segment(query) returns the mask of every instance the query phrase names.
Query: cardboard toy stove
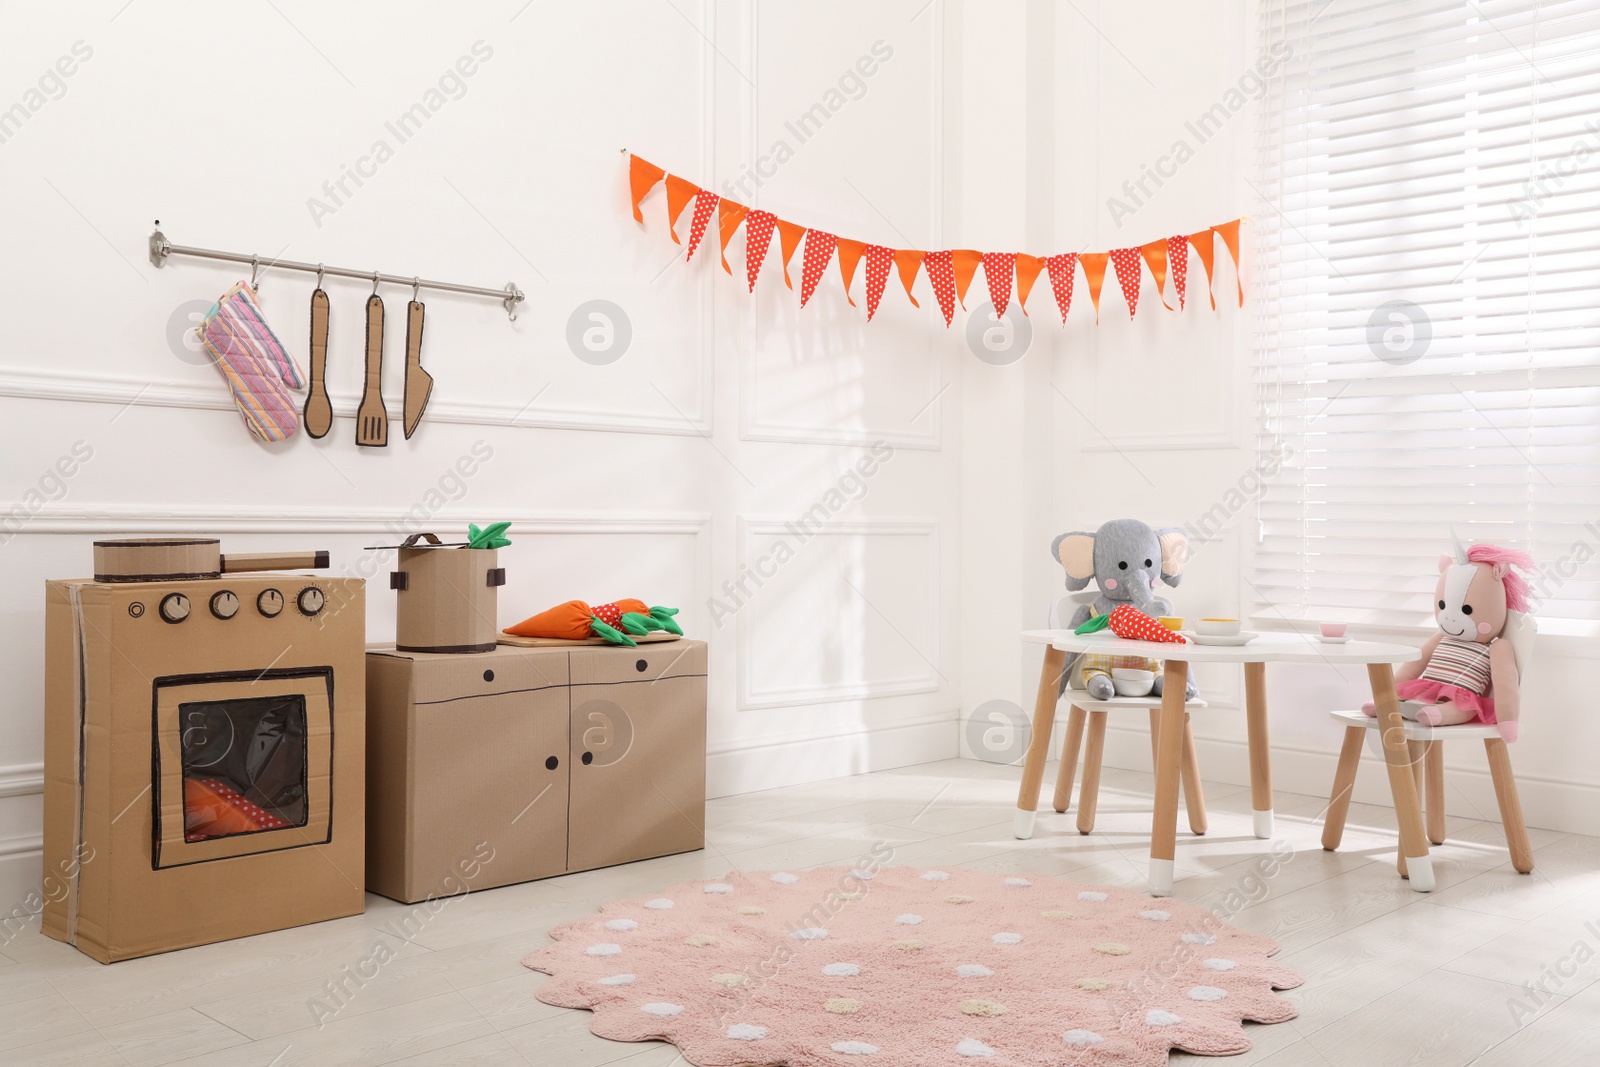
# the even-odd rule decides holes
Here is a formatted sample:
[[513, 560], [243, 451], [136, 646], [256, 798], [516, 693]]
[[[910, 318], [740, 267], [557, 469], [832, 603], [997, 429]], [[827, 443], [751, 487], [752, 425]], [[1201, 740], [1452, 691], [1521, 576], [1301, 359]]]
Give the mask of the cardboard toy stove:
[[65, 889], [49, 897], [43, 910], [42, 931], [104, 963], [361, 913], [365, 904], [364, 582], [261, 570], [327, 567], [327, 553], [224, 557], [214, 538], [95, 542], [95, 579], [47, 582], [44, 866]]

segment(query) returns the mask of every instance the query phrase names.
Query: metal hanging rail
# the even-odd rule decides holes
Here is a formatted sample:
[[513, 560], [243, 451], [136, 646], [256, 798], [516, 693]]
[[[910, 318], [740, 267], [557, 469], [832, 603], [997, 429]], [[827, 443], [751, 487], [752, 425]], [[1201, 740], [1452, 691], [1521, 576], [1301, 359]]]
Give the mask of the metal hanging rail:
[[525, 294], [512, 282], [508, 282], [502, 290], [396, 275], [273, 258], [263, 258], [258, 255], [222, 251], [172, 244], [158, 228], [149, 237], [149, 258], [155, 267], [162, 269], [169, 255], [177, 255], [247, 264], [253, 267], [252, 282], [260, 268], [289, 270], [370, 281], [376, 285], [382, 283], [495, 298], [500, 300], [511, 319], [515, 322], [517, 305], [526, 299]]

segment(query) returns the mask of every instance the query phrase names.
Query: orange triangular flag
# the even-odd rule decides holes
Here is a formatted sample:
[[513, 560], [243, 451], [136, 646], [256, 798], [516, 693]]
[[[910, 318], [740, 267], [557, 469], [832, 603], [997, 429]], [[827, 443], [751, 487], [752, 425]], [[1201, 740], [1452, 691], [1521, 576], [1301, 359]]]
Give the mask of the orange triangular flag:
[[1074, 280], [1075, 266], [1079, 257], [1077, 253], [1063, 253], [1047, 257], [1046, 264], [1052, 288], [1064, 325], [1070, 309]]
[[982, 260], [982, 253], [974, 250], [958, 249], [951, 251], [952, 263], [958, 300], [965, 310], [965, 295], [977, 269]]
[[866, 247], [865, 243], [857, 240], [841, 238], [837, 240], [837, 253], [842, 280], [847, 299], [852, 306], [856, 306], [850, 294], [850, 289], [858, 263]]
[[746, 224], [746, 268], [749, 291], [753, 293], [753, 289], [761, 266], [767, 254], [776, 221], [776, 217], [771, 213], [757, 208], [749, 213]]
[[664, 170], [635, 155], [630, 155], [630, 186], [633, 215], [636, 221], [643, 224], [643, 218], [640, 206], [641, 201], [648, 193], [665, 175]]
[[666, 183], [669, 231], [675, 243], [681, 243], [675, 229], [678, 220], [687, 204], [700, 193], [700, 187], [674, 175], [668, 174], [665, 179]]
[[921, 307], [912, 292], [913, 285], [926, 253], [922, 251], [912, 250], [895, 250], [894, 261], [908, 297], [914, 307]]
[[793, 284], [789, 272], [789, 263], [801, 240], [806, 231], [804, 226], [778, 219], [776, 225], [780, 238], [780, 249], [785, 283], [788, 288], [793, 289]]
[[838, 241], [835, 235], [812, 228], [806, 231], [806, 249], [803, 257], [801, 295], [801, 306], [804, 307], [813, 294], [827, 264], [832, 257]]
[[1045, 262], [1043, 258], [1020, 253], [1015, 258], [1017, 300], [1026, 316], [1026, 303], [1032, 287]]
[[1166, 286], [1167, 262], [1167, 240], [1159, 239], [1140, 246], [1139, 251], [1157, 283], [1158, 294], [1167, 310], [1173, 310], [1163, 294]]
[[1109, 254], [1116, 277], [1127, 303], [1131, 319], [1135, 314], [1139, 297], [1141, 282], [1139, 253], [1133, 248], [1113, 249]]
[[723, 269], [731, 276], [732, 272], [726, 258], [726, 247], [733, 234], [743, 222], [748, 212], [748, 207], [723, 198], [718, 205], [718, 209], [721, 262]]
[[1235, 264], [1239, 306], [1243, 306], [1243, 298], [1242, 277], [1239, 272], [1240, 266], [1239, 231], [1241, 219], [1236, 219], [1230, 222], [1213, 227], [1213, 231], [1221, 236]]
[[1080, 253], [1078, 260], [1082, 267], [1096, 312], [1096, 320], [1098, 323], [1098, 303], [1105, 276], [1106, 268], [1109, 257], [1108, 253]]
[[1201, 260], [1206, 275], [1208, 296], [1214, 311], [1216, 307], [1212, 281], [1214, 258], [1214, 230], [1209, 229], [1188, 235], [1188, 239]]

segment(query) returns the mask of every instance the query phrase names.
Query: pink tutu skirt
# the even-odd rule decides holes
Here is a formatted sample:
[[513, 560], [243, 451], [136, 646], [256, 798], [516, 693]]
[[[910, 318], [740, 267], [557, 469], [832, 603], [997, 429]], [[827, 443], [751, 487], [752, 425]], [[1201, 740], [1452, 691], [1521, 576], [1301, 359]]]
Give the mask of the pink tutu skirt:
[[1458, 706], [1475, 712], [1484, 724], [1496, 724], [1496, 718], [1493, 699], [1486, 695], [1481, 695], [1455, 685], [1427, 679], [1414, 679], [1398, 683], [1395, 690], [1399, 699], [1413, 701], [1426, 705], [1436, 704], [1448, 700], [1452, 701]]

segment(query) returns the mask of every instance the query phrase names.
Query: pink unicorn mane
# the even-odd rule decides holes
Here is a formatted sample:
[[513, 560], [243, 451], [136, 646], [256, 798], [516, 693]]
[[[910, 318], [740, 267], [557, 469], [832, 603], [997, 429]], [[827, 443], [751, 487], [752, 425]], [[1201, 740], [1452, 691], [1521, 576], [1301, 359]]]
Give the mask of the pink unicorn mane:
[[1506, 594], [1508, 610], [1526, 613], [1529, 609], [1531, 588], [1519, 570], [1535, 573], [1538, 566], [1528, 553], [1503, 546], [1479, 542], [1467, 548], [1467, 558], [1470, 563], [1503, 564], [1508, 568], [1502, 582]]

